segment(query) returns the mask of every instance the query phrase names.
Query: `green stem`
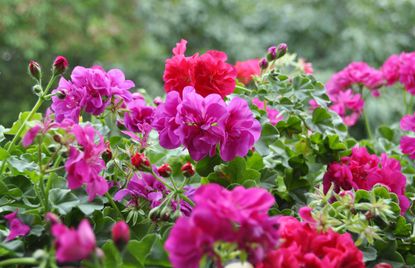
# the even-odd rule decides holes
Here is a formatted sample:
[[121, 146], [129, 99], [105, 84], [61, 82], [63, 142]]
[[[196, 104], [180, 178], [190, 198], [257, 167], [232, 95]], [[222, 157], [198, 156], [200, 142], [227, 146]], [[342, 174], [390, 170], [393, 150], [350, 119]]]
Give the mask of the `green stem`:
[[245, 93], [248, 93], [249, 96], [252, 92], [251, 90], [242, 86], [236, 85], [235, 88], [236, 89], [240, 90]]
[[369, 121], [367, 114], [365, 110], [363, 110], [363, 115], [365, 123], [366, 131], [369, 139], [372, 139], [373, 138], [371, 129]]
[[0, 267], [3, 267], [7, 265], [34, 265], [38, 264], [38, 262], [35, 258], [29, 257], [25, 257], [27, 258], [13, 258], [2, 261], [0, 261]]
[[406, 112], [406, 114], [411, 114], [413, 110], [412, 107], [413, 109], [413, 97], [414, 96], [410, 95], [409, 102], [407, 106], [405, 107], [407, 107]]
[[[18, 130], [11, 142], [9, 144], [6, 150], [10, 153], [14, 146], [24, 130], [27, 122], [31, 120], [33, 116], [39, 109], [43, 103], [45, 99], [44, 96], [46, 96], [48, 92], [56, 78], [56, 76], [52, 76], [42, 95], [40, 96], [32, 109], [29, 114], [25, 119]], [[6, 160], [3, 160], [2, 167], [1, 165], [0, 171], [0, 175], [4, 173]]]
[[121, 212], [118, 207], [115, 203], [111, 195], [107, 192], [105, 195], [113, 208], [116, 210], [117, 214], [119, 214], [120, 219], [124, 220], [124, 218]]
[[182, 194], [184, 193], [180, 194], [180, 198], [186, 202], [193, 207], [195, 206], [195, 203], [189, 198], [184, 194]]
[[170, 190], [173, 191], [175, 191], [175, 189], [167, 183], [161, 178], [151, 169], [151, 173], [153, 176], [154, 177], [166, 187]]

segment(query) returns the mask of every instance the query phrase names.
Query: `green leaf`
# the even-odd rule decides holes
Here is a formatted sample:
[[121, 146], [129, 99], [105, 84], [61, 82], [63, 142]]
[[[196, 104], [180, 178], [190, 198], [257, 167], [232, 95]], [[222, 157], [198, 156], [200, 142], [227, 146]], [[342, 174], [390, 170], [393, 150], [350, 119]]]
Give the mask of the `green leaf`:
[[255, 152], [250, 156], [248, 157], [246, 163], [246, 167], [251, 169], [260, 170], [264, 167], [263, 159], [261, 155], [259, 153]]
[[147, 234], [143, 239], [139, 241], [135, 240], [130, 240], [127, 246], [124, 259], [124, 263], [130, 265], [135, 265], [135, 267], [144, 267], [147, 256], [149, 255], [153, 246], [154, 242], [158, 239], [156, 234]]
[[329, 112], [326, 109], [319, 107], [313, 111], [312, 120], [312, 122], [315, 124], [320, 124], [326, 122], [330, 122], [331, 116]]
[[76, 195], [75, 195], [68, 189], [51, 189], [49, 193], [49, 201], [52, 205], [52, 208], [57, 209], [60, 214], [65, 215], [71, 211], [74, 207], [78, 206], [79, 202], [80, 202]]
[[394, 131], [390, 128], [387, 126], [380, 126], [378, 129], [379, 132], [381, 136], [385, 138], [390, 141], [392, 141], [394, 137]]
[[0, 161], [2, 161], [8, 158], [10, 155], [8, 151], [1, 147], [0, 148]]
[[207, 176], [214, 171], [214, 167], [217, 165], [221, 164], [222, 162], [221, 158], [217, 155], [213, 156], [215, 157], [210, 157], [208, 156], [199, 161], [196, 165], [196, 170], [199, 175], [205, 177]]
[[104, 262], [104, 267], [109, 268], [116, 268], [121, 267], [122, 263], [121, 255], [120, 254], [117, 248], [114, 244], [112, 240], [108, 240], [102, 247], [102, 251], [103, 250], [105, 255]]
[[364, 262], [366, 262], [376, 260], [377, 256], [377, 252], [375, 248], [371, 247], [366, 247], [364, 248], [359, 248], [362, 252], [364, 256]]
[[255, 144], [255, 148], [261, 155], [265, 155], [269, 153], [269, 151], [268, 146], [274, 142], [279, 137], [279, 133], [277, 129], [272, 125], [267, 123], [262, 126], [261, 136], [257, 143]]
[[35, 162], [25, 159], [23, 155], [22, 155], [19, 157], [15, 156], [11, 156], [8, 160], [9, 165], [13, 168], [22, 173], [26, 171], [35, 171], [38, 169], [38, 165]]
[[[12, 135], [16, 135], [19, 129], [30, 113], [29, 111], [25, 111], [27, 112], [22, 112], [20, 113], [17, 121], [16, 120], [10, 129], [10, 130], [5, 133], [5, 134]], [[42, 114], [40, 113], [35, 113], [32, 117], [31, 121], [32, 120], [41, 120], [42, 118]], [[28, 126], [25, 126], [25, 128], [21, 135], [22, 136], [25, 134], [28, 128]]]
[[80, 203], [78, 206], [79, 209], [87, 216], [91, 214], [96, 210], [102, 210], [104, 207], [104, 203], [102, 199], [97, 197], [92, 201], [90, 202], [89, 203], [88, 198], [86, 195], [82, 195], [80, 199]]
[[7, 130], [4, 126], [0, 125], [0, 142], [2, 142], [5, 138], [4, 134], [10, 130], [8, 128]]

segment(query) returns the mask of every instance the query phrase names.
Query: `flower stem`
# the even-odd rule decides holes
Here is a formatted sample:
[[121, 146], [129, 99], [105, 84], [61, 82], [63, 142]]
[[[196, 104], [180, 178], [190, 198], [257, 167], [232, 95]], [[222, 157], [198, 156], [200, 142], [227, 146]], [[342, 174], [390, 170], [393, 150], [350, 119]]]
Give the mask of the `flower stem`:
[[369, 121], [367, 114], [365, 110], [363, 110], [363, 115], [365, 123], [366, 131], [369, 139], [372, 139], [373, 138], [371, 129]]
[[29, 257], [25, 257], [27, 258], [13, 258], [2, 261], [0, 261], [0, 267], [4, 267], [8, 265], [34, 265], [38, 264], [38, 262], [35, 258]]
[[[27, 122], [31, 120], [33, 116], [39, 109], [43, 103], [45, 99], [44, 96], [46, 96], [48, 92], [56, 78], [54, 74], [49, 81], [45, 89], [42, 94], [38, 99], [34, 106], [27, 117], [24, 120], [17, 132], [12, 140], [9, 144], [6, 150], [10, 153], [14, 146], [24, 130]], [[2, 167], [1, 165], [0, 171], [0, 175], [4, 173], [6, 160], [3, 160]]]
[[190, 198], [185, 195], [186, 194], [181, 193], [180, 196], [180, 198], [186, 202], [193, 207], [195, 206], [195, 204]]
[[107, 192], [105, 195], [107, 198], [112, 207], [115, 209], [121, 220], [124, 220], [124, 218], [121, 212], [118, 207], [115, 203], [111, 195]]

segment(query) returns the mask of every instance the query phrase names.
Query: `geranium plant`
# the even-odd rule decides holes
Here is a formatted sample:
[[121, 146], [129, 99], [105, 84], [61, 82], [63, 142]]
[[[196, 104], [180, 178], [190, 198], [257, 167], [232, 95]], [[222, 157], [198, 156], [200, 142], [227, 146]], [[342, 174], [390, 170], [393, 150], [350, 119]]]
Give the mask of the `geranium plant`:
[[288, 52], [286, 43], [270, 47], [263, 59], [251, 59], [231, 64], [224, 52], [212, 50], [186, 57], [187, 40], [180, 40], [173, 49], [172, 57], [166, 60], [163, 78], [166, 95], [152, 99], [144, 90], [135, 90], [135, 84], [118, 69], [106, 70], [99, 66], [70, 68], [66, 58], [59, 56], [54, 60], [49, 81], [38, 63], [31, 60], [28, 70], [35, 82], [33, 92], [39, 98], [31, 111], [21, 113], [17, 121], [8, 128], [0, 126], [0, 267], [61, 267], [274, 267], [408, 267], [415, 264], [414, 206], [413, 165], [415, 142], [410, 133], [415, 132], [415, 116], [411, 115], [413, 103], [406, 98], [406, 113], [398, 126], [382, 126], [373, 131], [365, 115], [367, 139], [357, 140], [347, 132], [365, 113], [365, 99], [377, 96], [400, 81], [404, 95], [413, 94], [415, 81], [414, 53], [395, 54], [378, 70], [362, 62], [352, 63], [334, 75], [325, 86], [314, 78], [312, 64]]

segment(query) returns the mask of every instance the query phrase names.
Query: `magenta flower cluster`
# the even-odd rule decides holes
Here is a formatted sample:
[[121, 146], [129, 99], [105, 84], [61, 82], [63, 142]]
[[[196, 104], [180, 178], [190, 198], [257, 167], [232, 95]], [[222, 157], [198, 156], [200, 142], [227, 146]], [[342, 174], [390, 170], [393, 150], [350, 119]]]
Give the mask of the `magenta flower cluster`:
[[[123, 199], [128, 198], [128, 205], [138, 207], [140, 207], [140, 203], [143, 199], [150, 203], [150, 207], [153, 208], [159, 206], [165, 198], [170, 192], [170, 190], [166, 188], [166, 186], [157, 180], [153, 175], [149, 173], [141, 172], [139, 176], [135, 174], [128, 183], [126, 188], [119, 191], [114, 195], [114, 200], [118, 201], [122, 201]], [[180, 210], [184, 215], [189, 216], [192, 210], [191, 205], [184, 201], [180, 201]], [[192, 186], [184, 186], [185, 193], [184, 194], [191, 199], [193, 199], [193, 195], [195, 190]], [[176, 200], [173, 200], [171, 204], [172, 208], [175, 210], [178, 204]]]
[[363, 62], [353, 62], [337, 73], [333, 75], [331, 79], [326, 84], [326, 90], [333, 104], [329, 107], [343, 118], [344, 123], [349, 126], [352, 126], [356, 123], [363, 111], [364, 103], [361, 92], [357, 93], [352, 90], [357, 90], [361, 87], [364, 87], [370, 90], [373, 96], [379, 96], [378, 88], [384, 85], [384, 79], [381, 71], [377, 70], [374, 68]]
[[382, 154], [380, 160], [377, 155], [369, 154], [366, 148], [362, 147], [354, 147], [350, 156], [343, 157], [340, 162], [330, 163], [324, 176], [323, 181], [324, 191], [327, 192], [334, 183], [334, 191], [339, 192], [342, 190], [360, 189], [369, 190], [373, 188], [376, 184], [380, 184], [384, 186], [397, 195], [402, 214], [407, 210], [410, 204], [409, 200], [405, 195], [406, 179], [401, 170], [401, 166], [399, 161], [392, 158], [388, 158], [386, 154]]
[[386, 81], [387, 85], [393, 85], [399, 81], [405, 88], [410, 94], [415, 95], [415, 52], [408, 53], [404, 52], [398, 55], [391, 55], [385, 62], [381, 68], [381, 70]]
[[67, 173], [68, 187], [71, 189], [76, 189], [85, 184], [89, 199], [91, 201], [98, 195], [103, 196], [108, 190], [108, 183], [100, 174], [105, 167], [105, 163], [101, 156], [106, 150], [106, 146], [103, 138], [93, 127], [88, 125], [83, 127], [76, 124], [69, 129], [70, 133], [74, 135], [77, 142], [69, 146], [69, 155], [65, 165], [65, 169]]
[[71, 81], [64, 78], [60, 79], [58, 87], [53, 91], [52, 104], [51, 108], [55, 113], [57, 122], [61, 122], [65, 119], [69, 119], [76, 123], [78, 122], [81, 110], [93, 115], [100, 115], [111, 102], [113, 97], [119, 97], [125, 100], [131, 100], [131, 94], [128, 90], [134, 87], [134, 83], [130, 80], [126, 80], [122, 71], [118, 69], [113, 69], [107, 72], [101, 66], [95, 66], [88, 68], [78, 66], [73, 69], [71, 76]]
[[196, 204], [190, 217], [180, 217], [173, 227], [166, 242], [165, 247], [169, 254], [173, 267], [182, 268], [180, 267], [194, 268], [198, 267], [201, 260], [205, 255], [216, 262], [217, 266], [222, 267], [215, 248], [219, 243], [232, 243], [239, 249], [247, 253], [249, 261], [254, 264], [262, 260], [266, 255], [268, 251], [273, 249], [277, 246], [278, 238], [276, 222], [277, 218], [268, 216], [268, 210], [275, 202], [273, 196], [264, 189], [258, 188], [245, 189], [244, 187], [239, 186], [230, 191], [216, 184], [208, 184], [199, 188], [196, 192], [194, 198]]
[[[415, 137], [407, 136], [409, 135], [403, 135], [400, 141], [400, 146], [402, 153], [408, 155], [410, 159], [415, 159]], [[400, 126], [402, 130], [411, 132], [415, 132], [415, 114], [413, 115], [404, 115], [400, 122]]]
[[201, 96], [191, 87], [186, 87], [183, 91], [183, 99], [178, 92], [172, 91], [167, 94], [166, 102], [158, 106], [155, 112], [153, 124], [154, 128], [159, 132], [159, 137], [160, 145], [168, 149], [176, 148], [182, 145], [187, 148], [191, 157], [195, 160], [200, 160], [205, 157], [215, 155], [218, 144], [220, 148], [220, 155], [224, 161], [229, 161], [238, 156], [244, 157], [260, 137], [261, 129], [260, 123], [255, 119], [246, 101], [237, 97], [233, 98], [227, 106], [219, 94], [211, 94], [205, 97]]

